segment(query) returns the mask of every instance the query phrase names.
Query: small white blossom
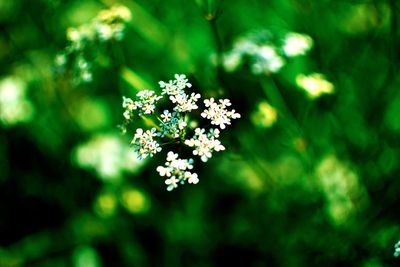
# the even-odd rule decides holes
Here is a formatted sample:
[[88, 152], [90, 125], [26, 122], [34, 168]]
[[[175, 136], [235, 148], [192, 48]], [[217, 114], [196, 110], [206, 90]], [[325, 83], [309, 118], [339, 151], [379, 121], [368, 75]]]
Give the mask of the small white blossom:
[[188, 183], [195, 184], [197, 184], [199, 181], [197, 173], [195, 173], [185, 172], [185, 176], [188, 181]]
[[144, 131], [143, 129], [139, 128], [138, 128], [131, 143], [133, 145], [134, 151], [138, 154], [138, 158], [140, 159], [144, 159], [148, 156], [152, 157], [155, 154], [161, 151], [161, 147], [159, 145], [153, 138], [157, 136], [155, 127], [150, 130], [148, 130]]
[[217, 129], [210, 129], [209, 133], [205, 135], [205, 129], [200, 128], [196, 128], [194, 137], [185, 141], [185, 144], [190, 147], [194, 147], [193, 154], [200, 156], [203, 162], [209, 161], [207, 160], [212, 157], [212, 153], [215, 151], [220, 151], [225, 150], [225, 148], [218, 139], [220, 131]]
[[231, 119], [233, 119], [240, 118], [240, 114], [235, 112], [235, 110], [230, 110], [229, 112], [226, 108], [231, 105], [230, 100], [228, 99], [221, 99], [220, 98], [219, 103], [215, 102], [214, 98], [210, 98], [203, 101], [207, 109], [204, 110], [201, 114], [202, 118], [206, 118], [211, 120], [211, 124], [219, 126], [221, 129], [225, 129], [226, 125], [230, 125], [231, 123]]
[[183, 184], [187, 181], [192, 184], [197, 184], [199, 181], [197, 174], [187, 171], [193, 169], [193, 159], [179, 159], [177, 154], [170, 151], [167, 155], [167, 161], [164, 166], [158, 166], [157, 171], [160, 176], [166, 176], [165, 184], [168, 184], [167, 190], [170, 191], [177, 187], [179, 183]]
[[165, 184], [168, 185], [167, 189], [168, 191], [172, 191], [174, 189], [178, 187], [179, 179], [178, 179], [174, 176], [172, 176], [172, 177], [165, 180]]

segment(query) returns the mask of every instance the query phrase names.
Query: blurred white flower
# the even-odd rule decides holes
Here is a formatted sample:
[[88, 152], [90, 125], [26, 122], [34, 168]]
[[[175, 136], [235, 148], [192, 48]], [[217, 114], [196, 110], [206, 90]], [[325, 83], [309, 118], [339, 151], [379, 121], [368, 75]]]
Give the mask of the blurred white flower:
[[346, 222], [354, 215], [356, 211], [362, 209], [367, 204], [368, 196], [362, 183], [359, 182], [359, 178], [356, 172], [355, 172], [344, 163], [339, 160], [335, 155], [329, 155], [322, 160], [317, 167], [316, 172], [318, 178], [326, 199], [326, 209], [333, 223], [338, 224], [342, 224]]
[[264, 45], [264, 46], [259, 47], [253, 59], [253, 64], [251, 65], [251, 69], [254, 74], [264, 74], [275, 73], [277, 72], [284, 66], [285, 62], [283, 58], [278, 54], [276, 48], [272, 46], [268, 45]]
[[254, 31], [246, 34], [235, 41], [231, 50], [224, 53], [223, 58], [223, 67], [228, 72], [235, 72], [244, 62], [248, 62], [251, 72], [256, 75], [267, 75], [279, 72], [286, 63], [285, 58], [305, 54], [312, 48], [313, 42], [310, 36], [293, 32], [286, 34], [283, 44], [278, 40], [268, 31], [262, 30], [258, 31]]
[[0, 80], [0, 122], [6, 127], [15, 125], [16, 124], [30, 121], [33, 117], [34, 113], [34, 108], [32, 104], [27, 97], [26, 93], [27, 87], [24, 81], [17, 77], [10, 76]]
[[[86, 56], [86, 51], [89, 46], [92, 50], [99, 42], [107, 42], [112, 40], [116, 40], [118, 41], [123, 39], [125, 30], [125, 25], [131, 18], [131, 12], [127, 7], [121, 6], [114, 6], [108, 9], [100, 11], [96, 17], [88, 23], [79, 26], [75, 28], [71, 27], [67, 29], [67, 37], [68, 43], [63, 52], [56, 57], [55, 64], [59, 71], [61, 72], [65, 71], [65, 62], [72, 62], [74, 77], [74, 82], [78, 83], [85, 82], [91, 82], [93, 79], [90, 64], [86, 64], [82, 65], [81, 62]], [[84, 63], [88, 63], [86, 59]]]
[[108, 181], [116, 180], [122, 176], [124, 172], [136, 173], [140, 170], [144, 163], [144, 161], [138, 160], [134, 153], [121, 139], [119, 135], [109, 134], [100, 134], [94, 136], [88, 141], [77, 146], [74, 151], [73, 157], [76, 163], [82, 168], [94, 170], [101, 179]]
[[223, 55], [223, 65], [224, 69], [228, 72], [234, 72], [242, 63], [242, 55], [238, 53], [234, 52], [228, 52]]
[[293, 33], [288, 33], [285, 38], [283, 47], [282, 48], [286, 56], [291, 57], [301, 55], [303, 55], [311, 49], [313, 45], [313, 41], [311, 37], [307, 35], [291, 32]]

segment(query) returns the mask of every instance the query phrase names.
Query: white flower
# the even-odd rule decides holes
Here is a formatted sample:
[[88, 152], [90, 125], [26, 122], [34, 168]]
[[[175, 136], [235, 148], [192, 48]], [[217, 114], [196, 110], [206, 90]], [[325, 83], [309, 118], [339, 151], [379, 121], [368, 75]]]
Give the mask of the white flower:
[[178, 154], [177, 153], [173, 153], [171, 150], [169, 153], [168, 151], [167, 157], [167, 161], [171, 161], [169, 162], [176, 160], [178, 158]]
[[287, 57], [291, 57], [300, 55], [304, 55], [307, 51], [311, 49], [313, 42], [312, 38], [310, 36], [297, 33], [288, 33], [285, 38], [283, 47], [282, 48]]
[[211, 124], [219, 126], [221, 129], [225, 129], [226, 125], [230, 125], [231, 123], [231, 119], [233, 119], [240, 118], [240, 114], [235, 112], [235, 110], [231, 110], [229, 111], [225, 108], [231, 105], [231, 104], [229, 99], [220, 99], [218, 103], [214, 101], [214, 98], [210, 98], [203, 101], [207, 109], [204, 110], [201, 114], [202, 118], [206, 118], [211, 120]]
[[186, 160], [188, 159], [179, 159], [179, 155], [171, 151], [167, 155], [165, 166], [158, 166], [156, 169], [160, 176], [166, 176], [165, 184], [168, 184], [167, 190], [170, 191], [177, 187], [179, 183], [183, 184], [187, 181], [192, 184], [197, 184], [199, 181], [197, 174], [187, 171], [193, 168], [193, 159]]
[[197, 184], [199, 181], [197, 173], [195, 173], [185, 172], [185, 176], [188, 181], [188, 183], [195, 184]]
[[162, 116], [160, 116], [163, 122], [169, 122], [171, 119], [172, 115], [168, 110], [164, 110], [163, 114], [160, 115]]
[[152, 157], [155, 154], [161, 151], [161, 147], [159, 145], [153, 138], [153, 137], [157, 136], [155, 127], [153, 128], [144, 132], [142, 128], [138, 128], [131, 143], [133, 146], [134, 150], [138, 155], [138, 159], [143, 159], [147, 157], [148, 156]]
[[175, 176], [173, 176], [170, 178], [165, 180], [165, 184], [167, 184], [168, 185], [167, 190], [170, 191], [171, 191], [175, 188], [177, 188], [179, 182], [179, 178], [178, 180]]
[[201, 128], [195, 128], [195, 134], [192, 139], [185, 140], [185, 144], [190, 147], [194, 147], [193, 154], [200, 156], [203, 162], [209, 161], [207, 160], [212, 157], [212, 153], [215, 151], [220, 151], [225, 150], [225, 148], [218, 139], [220, 131], [217, 129], [210, 129], [209, 133], [205, 135], [205, 130]]

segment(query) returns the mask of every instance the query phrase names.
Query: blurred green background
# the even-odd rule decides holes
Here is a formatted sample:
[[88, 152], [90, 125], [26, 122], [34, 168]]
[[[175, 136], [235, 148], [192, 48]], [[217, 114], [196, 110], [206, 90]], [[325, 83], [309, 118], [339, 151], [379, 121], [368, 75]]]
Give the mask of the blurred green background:
[[[164, 1], [58, 0], [0, 0], [0, 267], [35, 266], [65, 266], [88, 267], [113, 266], [361, 266], [367, 267], [396, 266], [400, 263], [393, 255], [393, 246], [400, 238], [400, 74], [399, 70], [400, 54], [399, 3], [395, 0], [287, 0]], [[201, 95], [229, 98], [243, 117], [223, 132], [221, 140], [227, 150], [216, 155], [206, 164], [196, 164], [200, 184], [183, 186], [171, 192], [166, 192], [164, 181], [154, 169], [164, 161], [164, 155], [140, 163], [129, 146], [133, 131], [121, 136], [117, 126], [123, 122], [122, 96], [133, 97], [139, 89], [157, 89], [159, 80], [170, 80], [175, 73], [185, 73]], [[216, 53], [231, 49], [238, 37], [257, 30], [268, 30], [276, 33], [297, 32], [310, 35], [314, 46], [307, 55], [290, 59], [277, 74], [253, 75], [245, 64], [233, 72], [226, 72], [215, 64]], [[76, 82], [72, 65], [61, 71], [54, 60], [68, 47], [67, 29], [90, 23], [100, 11], [116, 4], [125, 5], [132, 12], [122, 40], [89, 44], [85, 48], [92, 72], [92, 82]], [[322, 73], [335, 89], [333, 93], [310, 99], [296, 83], [297, 74]]]

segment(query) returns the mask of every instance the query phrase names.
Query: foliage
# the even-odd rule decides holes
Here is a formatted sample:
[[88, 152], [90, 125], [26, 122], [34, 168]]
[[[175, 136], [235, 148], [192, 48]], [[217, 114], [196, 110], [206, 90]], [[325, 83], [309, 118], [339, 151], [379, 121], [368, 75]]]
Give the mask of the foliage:
[[[400, 219], [400, 142], [400, 93], [400, 53], [399, 3], [394, 0], [366, 0], [220, 1], [68, 0], [0, 0], [0, 212], [0, 267], [35, 266], [94, 266], [313, 266], [395, 266], [399, 261]], [[197, 186], [175, 187], [182, 180]]]

